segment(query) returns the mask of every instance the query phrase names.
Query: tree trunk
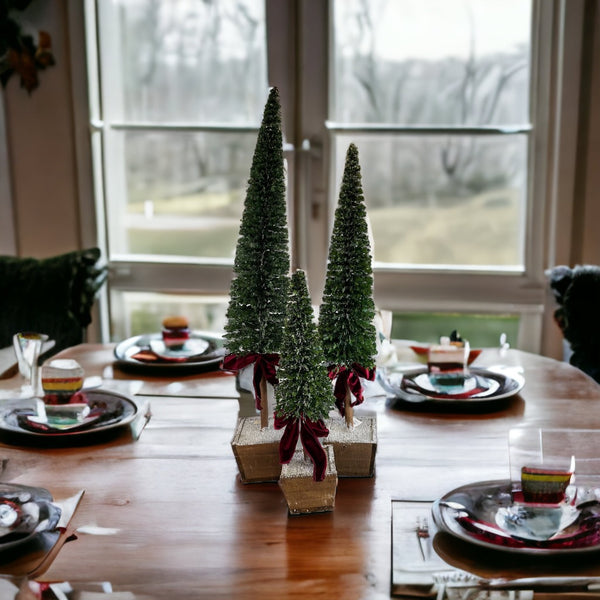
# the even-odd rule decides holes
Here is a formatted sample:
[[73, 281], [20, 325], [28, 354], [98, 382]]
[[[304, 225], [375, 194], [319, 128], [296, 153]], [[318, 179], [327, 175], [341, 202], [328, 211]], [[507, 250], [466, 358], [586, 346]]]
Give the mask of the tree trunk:
[[349, 385], [346, 386], [345, 407], [345, 418], [346, 424], [348, 428], [352, 428], [354, 421], [354, 410], [351, 404], [352, 397]]
[[269, 419], [269, 407], [268, 402], [267, 383], [266, 379], [262, 376], [260, 383], [261, 405], [262, 403], [261, 414], [260, 413], [261, 421], [261, 428], [263, 429], [268, 427]]

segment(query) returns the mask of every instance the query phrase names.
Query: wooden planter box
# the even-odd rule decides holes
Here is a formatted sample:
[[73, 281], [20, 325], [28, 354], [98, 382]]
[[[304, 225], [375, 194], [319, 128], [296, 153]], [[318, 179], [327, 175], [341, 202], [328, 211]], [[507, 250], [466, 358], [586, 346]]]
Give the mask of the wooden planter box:
[[333, 511], [338, 480], [333, 449], [325, 446], [328, 462], [326, 476], [322, 482], [313, 481], [313, 465], [309, 458], [305, 460], [303, 450], [297, 450], [291, 462], [282, 466], [281, 475], [279, 481], [279, 485], [283, 492], [289, 509], [289, 513], [294, 515]]
[[325, 420], [330, 433], [323, 443], [333, 446], [335, 460], [338, 477], [372, 477], [374, 473], [377, 444], [377, 423], [376, 416], [358, 416], [359, 424], [349, 430], [342, 418], [336, 418]]
[[281, 472], [281, 465], [279, 461], [279, 442], [284, 430], [274, 430], [272, 418], [268, 428], [261, 429], [259, 416], [239, 418], [231, 444], [232, 448], [239, 470], [241, 481], [245, 483], [274, 482], [278, 480]]

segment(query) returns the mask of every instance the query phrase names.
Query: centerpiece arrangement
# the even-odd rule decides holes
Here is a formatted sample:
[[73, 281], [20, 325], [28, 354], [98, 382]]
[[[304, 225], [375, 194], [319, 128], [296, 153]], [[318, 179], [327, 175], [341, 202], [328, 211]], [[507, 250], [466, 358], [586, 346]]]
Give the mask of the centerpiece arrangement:
[[362, 188], [360, 166], [357, 146], [350, 144], [346, 156], [343, 176], [330, 243], [326, 279], [318, 326], [330, 377], [335, 383], [334, 393], [338, 410], [344, 421], [333, 419], [328, 422], [330, 434], [327, 440], [334, 448], [339, 476], [373, 476], [377, 438], [375, 417], [367, 416], [358, 421], [354, 417], [354, 407], [364, 401], [362, 379], [375, 380], [376, 336], [372, 265], [366, 210]]
[[[266, 104], [253, 158], [236, 251], [225, 332], [226, 355], [222, 367], [245, 377], [252, 368], [252, 385], [256, 409], [261, 415], [240, 416], [231, 444], [243, 483], [279, 481], [286, 497], [294, 491], [303, 490], [303, 502], [287, 500], [291, 513], [332, 509], [338, 477], [369, 477], [373, 475], [377, 442], [376, 417], [367, 415], [355, 420], [354, 407], [364, 401], [362, 380], [375, 380], [376, 335], [371, 252], [357, 146], [349, 144], [330, 244], [324, 294], [318, 324], [314, 324], [304, 271], [296, 271], [290, 291], [288, 230], [286, 220], [285, 183], [279, 96], [276, 88], [272, 88]], [[296, 445], [298, 439], [314, 466], [312, 474]], [[270, 401], [276, 397], [276, 415], [272, 419]], [[341, 418], [327, 416], [336, 406]], [[325, 493], [326, 486], [312, 486], [328, 480], [329, 491]], [[286, 357], [280, 366], [280, 353]]]
[[254, 153], [234, 261], [234, 278], [231, 284], [225, 338], [227, 353], [223, 362], [223, 369], [238, 371], [253, 366], [253, 385], [256, 408], [260, 413], [260, 418], [253, 416], [240, 419], [231, 444], [243, 482], [277, 481], [279, 476], [278, 442], [281, 434], [273, 429], [269, 399], [272, 394], [272, 386], [277, 383], [277, 368], [282, 339], [289, 282], [290, 259], [285, 196], [285, 179], [282, 142], [280, 101], [277, 88], [272, 88], [266, 103]]
[[[279, 370], [279, 383], [275, 391], [276, 398], [275, 429], [286, 428], [279, 445], [280, 460], [283, 465], [279, 484], [286, 498], [290, 513], [295, 514], [333, 510], [337, 483], [337, 476], [332, 447], [323, 447], [319, 438], [327, 436], [329, 432], [324, 421], [333, 405], [333, 395], [313, 315], [304, 272], [299, 270], [292, 274]], [[296, 449], [300, 439], [302, 449]]]

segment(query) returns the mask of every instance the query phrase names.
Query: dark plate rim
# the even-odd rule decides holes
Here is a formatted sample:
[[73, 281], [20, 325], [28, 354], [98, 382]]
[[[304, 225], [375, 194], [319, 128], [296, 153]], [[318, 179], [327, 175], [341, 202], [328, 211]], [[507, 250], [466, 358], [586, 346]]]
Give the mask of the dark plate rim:
[[111, 396], [121, 401], [121, 403], [130, 405], [133, 409], [131, 413], [118, 420], [105, 424], [100, 424], [94, 428], [93, 424], [89, 428], [73, 431], [41, 432], [32, 431], [21, 427], [16, 427], [6, 422], [6, 414], [15, 410], [16, 406], [19, 402], [29, 402], [33, 399], [16, 399], [8, 406], [4, 406], [0, 414], [0, 431], [27, 436], [31, 438], [46, 439], [67, 439], [76, 437], [91, 436], [106, 431], [126, 426], [134, 420], [139, 410], [137, 403], [129, 397], [111, 390], [105, 390], [100, 388], [85, 391], [86, 395], [91, 396], [98, 395], [107, 396]]
[[16, 547], [29, 542], [36, 536], [40, 534], [54, 529], [58, 523], [62, 512], [60, 508], [53, 503], [53, 497], [47, 489], [24, 485], [5, 482], [0, 482], [0, 496], [4, 495], [1, 488], [11, 488], [14, 490], [27, 491], [32, 494], [33, 499], [41, 509], [46, 509], [48, 515], [44, 515], [44, 519], [48, 519], [48, 524], [43, 530], [36, 530], [42, 520], [38, 520], [36, 528], [20, 538], [3, 543], [0, 537], [0, 553], [3, 553]]
[[600, 551], [600, 543], [590, 546], [574, 548], [556, 548], [522, 547], [518, 548], [506, 546], [489, 541], [478, 539], [474, 537], [457, 523], [455, 528], [451, 527], [446, 520], [448, 512], [453, 510], [440, 505], [440, 501], [451, 500], [454, 496], [479, 488], [489, 490], [506, 488], [510, 489], [511, 480], [506, 479], [475, 482], [460, 486], [446, 493], [432, 504], [431, 511], [434, 522], [439, 531], [446, 533], [457, 539], [473, 545], [505, 553], [533, 556], [557, 556], [592, 553]]
[[[409, 391], [403, 388], [389, 385], [386, 380], [384, 374], [379, 371], [381, 377], [380, 382], [383, 388], [389, 396], [413, 405], [426, 404], [443, 405], [480, 406], [488, 404], [494, 404], [512, 397], [519, 393], [525, 385], [525, 380], [522, 375], [514, 373], [506, 373], [479, 367], [470, 367], [470, 371], [479, 376], [495, 380], [500, 383], [500, 388], [492, 394], [484, 396], [472, 396], [468, 398], [458, 398], [450, 395], [446, 397], [432, 396], [416, 391]], [[427, 372], [427, 366], [402, 370], [403, 377], [413, 377]]]
[[192, 330], [191, 335], [197, 338], [207, 340], [212, 343], [213, 349], [205, 354], [206, 359], [193, 361], [171, 362], [159, 362], [153, 363], [140, 361], [127, 356], [127, 352], [136, 345], [141, 349], [145, 346], [139, 346], [138, 342], [143, 339], [148, 340], [158, 339], [162, 337], [160, 332], [151, 333], [134, 336], [120, 342], [114, 348], [115, 363], [122, 369], [136, 372], [157, 373], [199, 372], [214, 370], [221, 364], [224, 356], [224, 343], [223, 336], [216, 333], [198, 330]]

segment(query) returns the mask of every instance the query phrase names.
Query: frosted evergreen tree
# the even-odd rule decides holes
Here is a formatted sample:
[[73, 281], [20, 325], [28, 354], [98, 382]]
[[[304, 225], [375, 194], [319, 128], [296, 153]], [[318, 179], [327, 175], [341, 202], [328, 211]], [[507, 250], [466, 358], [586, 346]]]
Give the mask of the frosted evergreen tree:
[[277, 383], [276, 368], [279, 357], [288, 291], [290, 265], [285, 193], [285, 178], [282, 143], [280, 99], [277, 88], [272, 88], [266, 103], [253, 157], [234, 261], [234, 277], [230, 289], [230, 298], [225, 329], [225, 342], [228, 353], [224, 361], [224, 369], [237, 370], [254, 362], [254, 385], [257, 409], [261, 410], [261, 427], [268, 426], [268, 411], [266, 395], [266, 382]]
[[335, 404], [316, 325], [313, 320], [313, 314], [304, 271], [298, 270], [291, 277], [290, 290], [279, 369], [279, 383], [275, 391], [276, 398], [275, 421], [275, 428], [286, 428], [280, 443], [280, 459], [283, 464], [289, 463], [293, 456], [299, 436], [305, 452], [311, 459], [314, 465], [313, 475], [315, 480], [322, 481], [326, 475], [327, 459], [319, 438], [329, 435], [324, 420]]
[[350, 428], [353, 423], [353, 407], [363, 401], [361, 377], [372, 380], [374, 376], [374, 358], [376, 354], [376, 330], [374, 325], [375, 307], [373, 297], [373, 284], [372, 261], [358, 152], [355, 144], [350, 144], [346, 156], [345, 165], [330, 243], [326, 279], [319, 319], [319, 332], [330, 377], [336, 380], [335, 389], [336, 405]]

